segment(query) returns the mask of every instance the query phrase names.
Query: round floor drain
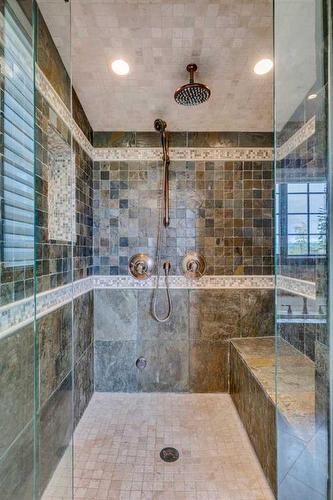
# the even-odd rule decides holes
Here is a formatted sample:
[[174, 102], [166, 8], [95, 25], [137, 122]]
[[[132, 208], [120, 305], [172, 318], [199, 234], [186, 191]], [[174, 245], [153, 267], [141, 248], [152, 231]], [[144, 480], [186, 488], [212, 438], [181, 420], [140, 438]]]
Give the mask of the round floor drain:
[[140, 370], [144, 370], [142, 369], [146, 368], [147, 362], [145, 358], [143, 357], [139, 357], [136, 361], [136, 367]]
[[163, 461], [168, 462], [174, 462], [179, 459], [179, 454], [178, 450], [172, 447], [167, 447], [163, 449], [162, 449], [160, 453], [160, 456]]

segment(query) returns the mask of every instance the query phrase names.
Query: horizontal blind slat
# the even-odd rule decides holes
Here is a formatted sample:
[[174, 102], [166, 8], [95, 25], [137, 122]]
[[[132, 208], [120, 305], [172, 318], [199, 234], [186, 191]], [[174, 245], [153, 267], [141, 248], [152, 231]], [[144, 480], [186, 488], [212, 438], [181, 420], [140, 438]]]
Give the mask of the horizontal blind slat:
[[34, 221], [35, 217], [34, 202], [34, 90], [32, 49], [28, 39], [20, 29], [14, 17], [10, 16], [10, 11], [6, 11], [4, 26], [4, 88], [1, 95], [3, 123], [3, 210], [3, 234], [4, 262], [13, 266], [33, 264], [34, 258]]

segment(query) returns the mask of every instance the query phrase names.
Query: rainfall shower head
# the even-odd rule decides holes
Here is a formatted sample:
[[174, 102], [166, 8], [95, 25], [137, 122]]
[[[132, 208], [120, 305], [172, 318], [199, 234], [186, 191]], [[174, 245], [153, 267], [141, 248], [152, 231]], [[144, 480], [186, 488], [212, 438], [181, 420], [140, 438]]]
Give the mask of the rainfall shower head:
[[194, 83], [194, 73], [197, 69], [197, 64], [189, 64], [186, 69], [190, 74], [190, 82], [184, 85], [177, 89], [174, 95], [175, 101], [179, 104], [186, 106], [192, 106], [200, 104], [204, 102], [209, 99], [211, 92], [209, 88], [205, 85], [201, 83]]
[[164, 132], [167, 126], [166, 122], [161, 119], [156, 119], [154, 122], [154, 127], [156, 131], [160, 132]]

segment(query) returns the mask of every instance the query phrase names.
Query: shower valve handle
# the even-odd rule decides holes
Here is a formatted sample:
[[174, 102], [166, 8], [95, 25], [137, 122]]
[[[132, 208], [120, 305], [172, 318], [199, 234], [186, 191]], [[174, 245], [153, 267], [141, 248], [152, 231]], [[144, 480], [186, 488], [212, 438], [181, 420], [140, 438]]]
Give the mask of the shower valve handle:
[[189, 262], [188, 261], [187, 269], [188, 267], [188, 271], [195, 273], [199, 270], [199, 262], [197, 260], [193, 260]]
[[131, 257], [129, 264], [129, 270], [131, 274], [135, 279], [142, 280], [149, 278], [151, 276], [153, 268], [153, 260], [147, 254], [140, 253]]

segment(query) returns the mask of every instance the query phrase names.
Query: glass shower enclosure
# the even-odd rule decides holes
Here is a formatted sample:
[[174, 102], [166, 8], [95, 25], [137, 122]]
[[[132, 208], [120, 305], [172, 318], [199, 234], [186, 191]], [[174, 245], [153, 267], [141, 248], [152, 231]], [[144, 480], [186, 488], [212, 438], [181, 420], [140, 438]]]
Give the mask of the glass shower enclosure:
[[[0, 285], [1, 290], [0, 359], [1, 386], [0, 391], [0, 495], [4, 500], [41, 498], [61, 458], [65, 465], [61, 482], [64, 498], [73, 498], [72, 471], [72, 436], [74, 425], [74, 374], [72, 292], [75, 219], [63, 217], [57, 195], [60, 191], [71, 206], [74, 200], [74, 193], [64, 192], [73, 172], [72, 138], [39, 90], [45, 85], [40, 68], [48, 67], [48, 59], [55, 56], [43, 37], [47, 30], [36, 2], [29, 0], [5, 0], [0, 2], [1, 90], [1, 252]], [[68, 54], [68, 66], [57, 79], [58, 91], [71, 115], [70, 40], [70, 3], [61, 2], [63, 42]], [[64, 307], [44, 316], [43, 312], [47, 306], [44, 293], [61, 286], [69, 299]], [[46, 75], [52, 80], [53, 75]]]
[[276, 378], [275, 382], [276, 406], [277, 496], [281, 499], [320, 499], [331, 498], [329, 469], [330, 465], [330, 423], [329, 392], [331, 367], [330, 354], [331, 345], [329, 288], [331, 240], [330, 231], [332, 185], [331, 180], [331, 130], [329, 126], [332, 110], [330, 87], [332, 78], [330, 61], [332, 40], [330, 2], [312, 0], [296, 1], [275, 0], [275, 79], [274, 83], [275, 97], [275, 239], [276, 317], [275, 326]]

